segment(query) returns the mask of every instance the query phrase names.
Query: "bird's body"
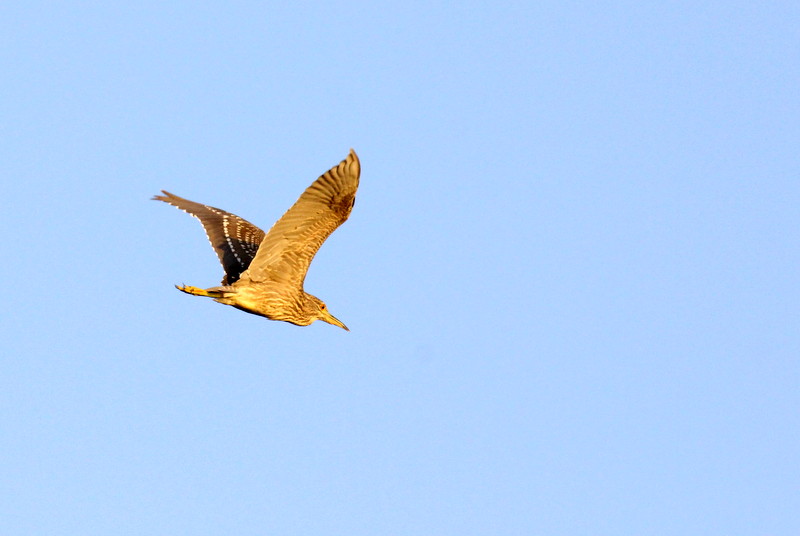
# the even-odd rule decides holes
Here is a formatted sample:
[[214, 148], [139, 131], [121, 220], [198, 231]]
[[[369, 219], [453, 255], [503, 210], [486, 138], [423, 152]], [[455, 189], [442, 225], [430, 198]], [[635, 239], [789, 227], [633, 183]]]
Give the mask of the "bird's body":
[[256, 315], [304, 326], [320, 320], [348, 329], [343, 323], [331, 315], [323, 302], [303, 289], [303, 282], [311, 261], [325, 239], [348, 218], [353, 206], [360, 175], [360, 162], [352, 149], [347, 158], [317, 179], [267, 233], [238, 216], [219, 209], [187, 200], [166, 192], [153, 198], [169, 203], [196, 217], [201, 221], [225, 271], [221, 286], [204, 289], [188, 286], [177, 286], [179, 290], [190, 294], [211, 297], [216, 301]]

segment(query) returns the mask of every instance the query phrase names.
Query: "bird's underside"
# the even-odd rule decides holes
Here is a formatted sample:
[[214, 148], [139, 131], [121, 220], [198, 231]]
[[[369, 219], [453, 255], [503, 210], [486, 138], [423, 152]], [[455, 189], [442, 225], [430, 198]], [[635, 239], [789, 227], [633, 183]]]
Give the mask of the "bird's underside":
[[315, 320], [322, 320], [346, 329], [345, 325], [328, 312], [324, 302], [303, 291], [303, 283], [310, 264], [319, 248], [329, 235], [346, 220], [353, 208], [360, 175], [360, 162], [352, 149], [346, 159], [321, 176], [308, 187], [293, 206], [266, 233], [246, 220], [223, 210], [187, 200], [165, 191], [153, 198], [170, 204], [199, 219], [224, 269], [222, 286], [205, 289], [189, 286], [177, 286], [179, 290], [194, 295], [210, 297], [217, 301], [254, 314], [299, 325], [308, 325]]

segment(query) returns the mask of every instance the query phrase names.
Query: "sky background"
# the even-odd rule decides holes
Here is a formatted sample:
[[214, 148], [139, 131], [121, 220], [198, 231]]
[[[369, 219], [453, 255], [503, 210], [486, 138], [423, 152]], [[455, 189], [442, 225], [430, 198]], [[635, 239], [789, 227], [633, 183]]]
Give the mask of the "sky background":
[[[404, 2], [7, 2], [0, 6], [0, 162], [3, 237], [0, 402], [0, 531], [3, 535], [677, 535], [800, 535], [800, 9], [797, 2]], [[161, 189], [227, 210], [268, 229], [315, 178], [345, 157], [352, 146], [362, 159], [361, 185], [352, 217], [323, 246], [309, 272], [305, 289], [323, 299], [352, 332], [319, 322], [305, 328], [267, 320], [174, 290], [175, 283], [214, 287], [223, 274], [197, 220], [149, 198]]]

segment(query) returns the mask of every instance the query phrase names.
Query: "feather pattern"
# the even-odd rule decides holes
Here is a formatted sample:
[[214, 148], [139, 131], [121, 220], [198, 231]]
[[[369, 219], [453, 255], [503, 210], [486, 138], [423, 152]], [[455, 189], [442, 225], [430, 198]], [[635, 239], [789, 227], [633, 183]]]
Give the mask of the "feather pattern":
[[360, 162], [352, 148], [346, 159], [322, 175], [304, 191], [298, 200], [272, 227], [262, 241], [254, 258], [242, 278], [257, 282], [271, 280], [280, 281], [301, 289], [310, 264], [322, 244], [349, 216], [353, 208], [360, 175]]
[[163, 195], [154, 196], [153, 199], [163, 201], [180, 209], [197, 218], [203, 226], [207, 236], [223, 267], [225, 274], [222, 280], [222, 285], [230, 285], [239, 280], [240, 276], [249, 266], [255, 257], [260, 244], [266, 234], [261, 229], [240, 217], [220, 209], [187, 200], [163, 190]]

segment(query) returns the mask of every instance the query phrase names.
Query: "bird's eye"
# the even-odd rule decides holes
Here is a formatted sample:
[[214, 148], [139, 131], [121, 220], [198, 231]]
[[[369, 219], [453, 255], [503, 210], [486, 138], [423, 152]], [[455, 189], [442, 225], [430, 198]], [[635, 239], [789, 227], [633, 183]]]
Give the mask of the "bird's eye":
[[326, 305], [324, 303], [322, 304], [321, 305], [321, 309], [324, 309], [322, 310], [326, 309]]

